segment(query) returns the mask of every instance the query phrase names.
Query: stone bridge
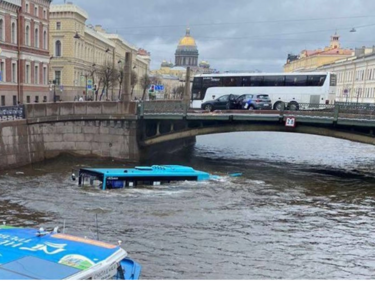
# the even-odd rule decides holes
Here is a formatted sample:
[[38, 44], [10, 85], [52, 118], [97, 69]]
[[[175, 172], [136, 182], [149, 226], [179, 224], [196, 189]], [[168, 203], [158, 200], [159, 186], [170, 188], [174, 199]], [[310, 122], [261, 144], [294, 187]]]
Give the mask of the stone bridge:
[[[16, 167], [40, 161], [54, 157], [62, 153], [68, 153], [85, 156], [114, 158], [135, 161], [143, 157], [147, 157], [156, 151], [172, 151], [195, 143], [195, 137], [199, 135], [241, 131], [270, 131], [314, 134], [339, 138], [371, 144], [375, 144], [375, 107], [368, 105], [339, 105], [321, 108], [314, 108], [297, 111], [230, 111], [214, 112], [192, 111], [183, 103], [176, 101], [156, 101], [139, 103], [133, 102], [96, 102], [48, 103], [28, 105], [0, 110], [0, 168]], [[292, 127], [286, 126], [287, 118], [291, 123]]]
[[[375, 105], [365, 104], [350, 105], [346, 104], [328, 105], [299, 105], [306, 108], [298, 111], [273, 111], [229, 110], [210, 112], [188, 110], [183, 104], [175, 103], [173, 108], [171, 103], [167, 108], [166, 103], [146, 103], [142, 104], [139, 113], [139, 121], [141, 132], [138, 142], [141, 147], [145, 147], [169, 141], [210, 134], [246, 131], [269, 131], [312, 134], [338, 138], [375, 145]], [[293, 119], [295, 126], [286, 126], [287, 119]]]

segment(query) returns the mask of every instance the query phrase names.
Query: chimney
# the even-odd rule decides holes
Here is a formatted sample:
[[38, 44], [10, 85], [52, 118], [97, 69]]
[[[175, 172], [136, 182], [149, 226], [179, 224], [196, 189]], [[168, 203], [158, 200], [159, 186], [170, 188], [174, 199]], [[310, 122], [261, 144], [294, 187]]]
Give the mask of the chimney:
[[101, 25], [95, 25], [95, 29], [94, 27], [95, 31], [103, 33], [107, 33], [106, 32], [102, 27]]

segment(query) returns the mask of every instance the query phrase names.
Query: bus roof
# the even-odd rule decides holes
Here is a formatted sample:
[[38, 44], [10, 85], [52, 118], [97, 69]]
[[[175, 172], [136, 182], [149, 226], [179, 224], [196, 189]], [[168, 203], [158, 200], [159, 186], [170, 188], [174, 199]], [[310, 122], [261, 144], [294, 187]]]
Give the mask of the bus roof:
[[289, 72], [287, 73], [282, 72], [278, 73], [230, 73], [210, 74], [200, 74], [193, 76], [196, 77], [233, 77], [252, 76], [279, 76], [302, 75], [326, 75], [330, 72], [301, 72], [297, 73]]

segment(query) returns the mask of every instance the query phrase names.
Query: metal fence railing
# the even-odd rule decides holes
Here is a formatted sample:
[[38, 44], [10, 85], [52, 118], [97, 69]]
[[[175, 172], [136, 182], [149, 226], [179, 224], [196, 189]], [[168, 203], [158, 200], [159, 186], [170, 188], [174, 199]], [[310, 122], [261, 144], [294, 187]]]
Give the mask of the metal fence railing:
[[156, 101], [148, 101], [140, 102], [139, 105], [139, 113], [141, 116], [149, 114], [160, 114], [181, 115], [186, 115], [189, 104], [184, 103], [180, 101], [166, 100], [160, 100]]
[[305, 116], [316, 117], [334, 117], [335, 115], [335, 105], [331, 104], [322, 104], [300, 103], [296, 105], [291, 106], [289, 105], [284, 103], [278, 110], [280, 111], [280, 115], [286, 115], [284, 114], [291, 115]]
[[[277, 113], [281, 116], [288, 115], [304, 116], [309, 117], [333, 118], [337, 121], [339, 118], [356, 119], [375, 120], [375, 104], [344, 103], [337, 102], [334, 104], [317, 104], [305, 103], [293, 104], [281, 103], [277, 109], [271, 112]], [[164, 115], [162, 114], [185, 116], [192, 112], [191, 111], [188, 104], [182, 101], [176, 101], [167, 100], [163, 101], [155, 101], [139, 102], [138, 115], [142, 116], [145, 115]], [[230, 114], [259, 113], [263, 113], [256, 110], [252, 111], [248, 110], [237, 110], [234, 112], [229, 110]], [[194, 114], [201, 112], [203, 114], [208, 112], [200, 110]], [[226, 110], [219, 111], [226, 114]], [[270, 110], [266, 113], [269, 114]]]
[[21, 106], [8, 106], [0, 107], [0, 121], [6, 121], [24, 119], [25, 117], [25, 109], [23, 105], [19, 105]]

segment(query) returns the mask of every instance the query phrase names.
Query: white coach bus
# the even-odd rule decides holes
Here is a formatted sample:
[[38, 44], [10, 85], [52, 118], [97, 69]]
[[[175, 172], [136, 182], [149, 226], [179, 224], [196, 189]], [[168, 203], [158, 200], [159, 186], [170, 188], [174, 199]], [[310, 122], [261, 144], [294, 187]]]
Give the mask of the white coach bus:
[[336, 75], [328, 72], [312, 72], [310, 73], [235, 73], [211, 74], [206, 74], [196, 75], [193, 80], [191, 102], [191, 107], [201, 109], [202, 103], [207, 101], [216, 99], [224, 95], [234, 94], [239, 96], [246, 94], [268, 94], [271, 100], [273, 109], [279, 109], [284, 102], [289, 109], [296, 110], [300, 108], [299, 104], [333, 104], [336, 96]]

